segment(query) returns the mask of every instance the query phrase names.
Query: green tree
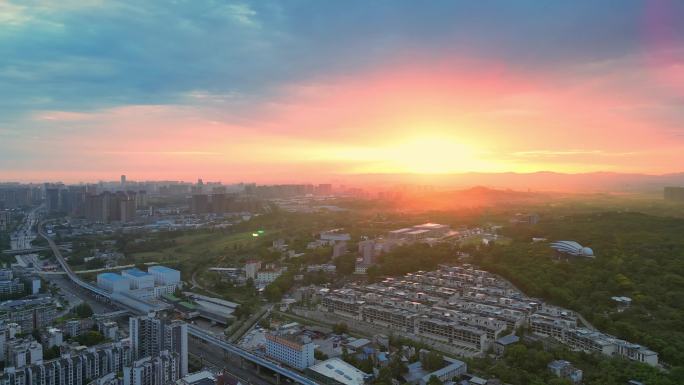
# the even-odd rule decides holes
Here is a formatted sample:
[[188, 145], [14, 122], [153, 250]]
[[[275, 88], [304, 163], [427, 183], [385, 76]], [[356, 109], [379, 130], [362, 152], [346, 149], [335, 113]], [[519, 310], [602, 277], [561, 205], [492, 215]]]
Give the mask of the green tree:
[[87, 318], [92, 316], [93, 315], [93, 311], [91, 307], [87, 302], [83, 302], [74, 308], [74, 312], [78, 318]]
[[78, 342], [83, 345], [88, 346], [93, 346], [101, 343], [105, 341], [105, 338], [100, 332], [90, 330], [74, 338]]
[[444, 360], [443, 356], [439, 353], [435, 351], [431, 351], [424, 355], [421, 361], [421, 367], [430, 372], [440, 369], [444, 366]]
[[347, 324], [343, 322], [338, 322], [340, 323], [335, 324], [333, 328], [333, 333], [338, 334], [345, 334], [349, 332], [349, 329]]

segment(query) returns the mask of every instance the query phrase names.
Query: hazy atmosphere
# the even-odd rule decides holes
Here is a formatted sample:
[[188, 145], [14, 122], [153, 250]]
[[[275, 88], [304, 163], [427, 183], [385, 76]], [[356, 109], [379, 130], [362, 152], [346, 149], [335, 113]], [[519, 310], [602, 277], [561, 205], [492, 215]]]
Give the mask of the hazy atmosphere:
[[684, 0], [368, 0], [364, 1], [266, 0], [0, 0], [0, 385], [683, 385], [684, 373]]
[[284, 182], [288, 180], [326, 182], [334, 175], [389, 173], [428, 174], [549, 171], [571, 173], [603, 171], [661, 174], [683, 171], [680, 154], [684, 153], [684, 43], [683, 4], [677, 1], [487, 2], [450, 1], [240, 2], [115, 2], [96, 1], [2, 2], [0, 11], [0, 173], [6, 179], [22, 181], [59, 180], [74, 182], [111, 178], [124, 171], [137, 180], [160, 178], [236, 181]]

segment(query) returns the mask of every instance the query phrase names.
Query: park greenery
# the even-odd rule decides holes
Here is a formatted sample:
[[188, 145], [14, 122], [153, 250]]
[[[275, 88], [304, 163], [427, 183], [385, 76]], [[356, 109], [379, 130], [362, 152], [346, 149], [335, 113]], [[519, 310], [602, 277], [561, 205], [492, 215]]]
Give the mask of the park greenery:
[[[600, 330], [630, 341], [640, 343], [658, 352], [662, 361], [672, 364], [684, 364], [684, 260], [684, 219], [652, 216], [638, 213], [611, 212], [571, 216], [543, 221], [538, 226], [506, 228], [505, 233], [515, 241], [508, 245], [473, 250], [474, 262], [484, 268], [507, 278], [529, 295], [539, 297], [579, 312]], [[559, 261], [552, 258], [547, 244], [530, 242], [533, 236], [551, 239], [571, 239], [593, 248], [596, 255], [595, 259]], [[627, 296], [633, 299], [632, 307], [619, 313], [611, 296]]]
[[97, 345], [102, 343], [106, 340], [104, 336], [99, 332], [94, 330], [89, 330], [82, 334], [73, 338], [73, 339], [83, 345], [88, 346], [92, 346]]
[[[511, 384], [564, 384], [563, 380], [551, 378], [546, 366], [551, 359], [567, 359], [584, 371], [587, 384], [620, 384], [629, 379], [638, 379], [650, 385], [684, 383], [684, 214], [683, 208], [641, 199], [617, 200], [607, 196], [594, 199], [575, 198], [520, 207], [466, 209], [456, 212], [407, 213], [366, 202], [347, 202], [348, 211], [317, 213], [289, 213], [276, 209], [227, 228], [164, 232], [153, 234], [119, 234], [114, 238], [116, 250], [125, 254], [124, 263], [158, 262], [181, 270], [183, 280], [199, 282], [196, 290], [239, 302], [235, 315], [242, 321], [257, 312], [263, 298], [276, 303], [296, 285], [333, 284], [352, 279], [356, 260], [355, 241], [364, 236], [372, 238], [393, 229], [430, 221], [448, 224], [455, 228], [460, 225], [477, 226], [503, 224], [500, 234], [508, 240], [484, 246], [477, 242], [424, 244], [418, 243], [401, 247], [380, 256], [377, 264], [368, 269], [368, 281], [375, 282], [386, 276], [397, 276], [420, 270], [433, 270], [443, 263], [458, 263], [464, 252], [470, 255], [468, 261], [507, 279], [528, 295], [577, 311], [601, 331], [644, 345], [658, 352], [669, 372], [620, 359], [569, 352], [561, 347], [551, 349], [532, 344], [516, 344], [501, 360], [481, 359], [468, 361], [470, 366], [483, 374], [494, 375]], [[276, 262], [288, 266], [288, 271], [264, 289], [261, 298], [252, 281], [239, 289], [207, 269], [213, 267], [241, 267], [247, 259], [258, 259], [263, 263]], [[532, 237], [574, 240], [593, 248], [595, 259], [557, 260], [546, 242], [534, 243]], [[316, 239], [321, 230], [343, 228], [352, 235], [348, 253], [331, 260], [332, 251], [328, 246], [310, 250], [306, 244]], [[92, 249], [101, 247], [103, 239], [82, 239], [82, 245], [71, 256], [75, 264], [87, 267], [84, 261]], [[513, 213], [522, 211], [539, 212], [542, 221], [535, 225], [512, 225], [508, 221]], [[392, 361], [375, 380], [376, 384], [392, 383], [406, 368]], [[337, 269], [335, 274], [320, 272], [302, 273], [301, 281], [295, 281], [301, 266], [333, 262]], [[281, 238], [298, 257], [287, 258], [272, 248], [272, 242]], [[611, 296], [627, 296], [633, 299], [632, 307], [619, 312]]]
[[514, 385], [570, 385], [569, 380], [556, 378], [546, 367], [550, 361], [560, 359], [570, 361], [575, 367], [583, 371], [583, 383], [587, 385], [618, 385], [625, 384], [630, 380], [637, 380], [650, 385], [670, 385], [681, 384], [684, 379], [681, 369], [672, 370], [669, 373], [647, 365], [615, 357], [611, 358], [582, 352], [573, 352], [561, 346], [545, 346], [540, 342], [532, 343], [519, 343], [509, 346], [506, 350], [503, 359], [495, 359], [491, 357], [466, 359], [470, 371], [477, 374], [499, 378], [502, 382]]
[[[414, 271], [435, 269], [439, 263], [457, 263], [457, 251], [469, 253], [474, 264], [505, 277], [527, 294], [576, 311], [583, 315], [600, 330], [632, 342], [640, 343], [658, 352], [665, 365], [673, 367], [668, 376], [640, 365], [636, 369], [626, 360], [595, 357], [585, 359], [587, 371], [591, 373], [593, 368], [605, 366], [605, 370], [623, 371], [634, 374], [635, 378], [650, 379], [645, 383], [684, 383], [682, 376], [684, 357], [684, 293], [684, 227], [684, 219], [629, 212], [589, 212], [576, 215], [550, 215], [534, 226], [505, 226], [502, 232], [511, 242], [489, 246], [440, 244], [434, 245], [416, 244], [399, 248], [380, 257], [378, 264], [368, 270], [369, 281], [375, 281], [384, 276], [395, 276]], [[557, 260], [547, 243], [532, 243], [532, 237], [542, 237], [551, 240], [575, 240], [594, 249], [596, 259]], [[630, 296], [634, 304], [625, 311], [618, 311], [616, 304], [611, 300], [611, 296]], [[534, 374], [544, 371], [545, 367], [529, 368]], [[508, 381], [512, 383], [534, 383], [530, 381]]]

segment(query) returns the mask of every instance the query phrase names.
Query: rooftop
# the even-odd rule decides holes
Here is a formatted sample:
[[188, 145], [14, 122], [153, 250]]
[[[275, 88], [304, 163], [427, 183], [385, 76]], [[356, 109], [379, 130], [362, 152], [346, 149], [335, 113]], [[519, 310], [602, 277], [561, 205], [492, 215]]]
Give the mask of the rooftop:
[[156, 265], [148, 268], [148, 272], [155, 271], [165, 273], [175, 273], [180, 271], [173, 269], [160, 265]]
[[98, 278], [100, 278], [108, 280], [117, 281], [121, 280], [125, 280], [126, 278], [121, 276], [121, 275], [114, 273], [108, 272], [106, 273], [102, 273], [98, 275]]
[[201, 384], [214, 384], [215, 376], [210, 372], [206, 370], [190, 374], [182, 378], [182, 382], [190, 385]]
[[365, 379], [368, 375], [355, 367], [338, 358], [332, 358], [319, 363], [309, 368], [310, 370], [335, 380], [345, 385], [364, 385]]
[[134, 269], [129, 269], [122, 271], [125, 273], [132, 276], [137, 277], [143, 277], [149, 275], [149, 273], [143, 271], [137, 268], [132, 268]]
[[519, 337], [513, 334], [499, 338], [496, 342], [498, 343], [505, 346], [515, 343], [517, 343], [520, 339]]

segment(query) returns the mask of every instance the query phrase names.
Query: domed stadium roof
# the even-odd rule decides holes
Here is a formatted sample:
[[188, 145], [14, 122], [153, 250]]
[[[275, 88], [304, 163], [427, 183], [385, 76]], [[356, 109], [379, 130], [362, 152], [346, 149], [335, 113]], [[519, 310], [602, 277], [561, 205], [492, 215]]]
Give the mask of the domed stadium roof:
[[587, 257], [595, 257], [592, 249], [588, 247], [584, 247], [576, 241], [557, 241], [550, 244], [550, 247], [557, 251], [561, 253], [570, 255], [574, 256]]

